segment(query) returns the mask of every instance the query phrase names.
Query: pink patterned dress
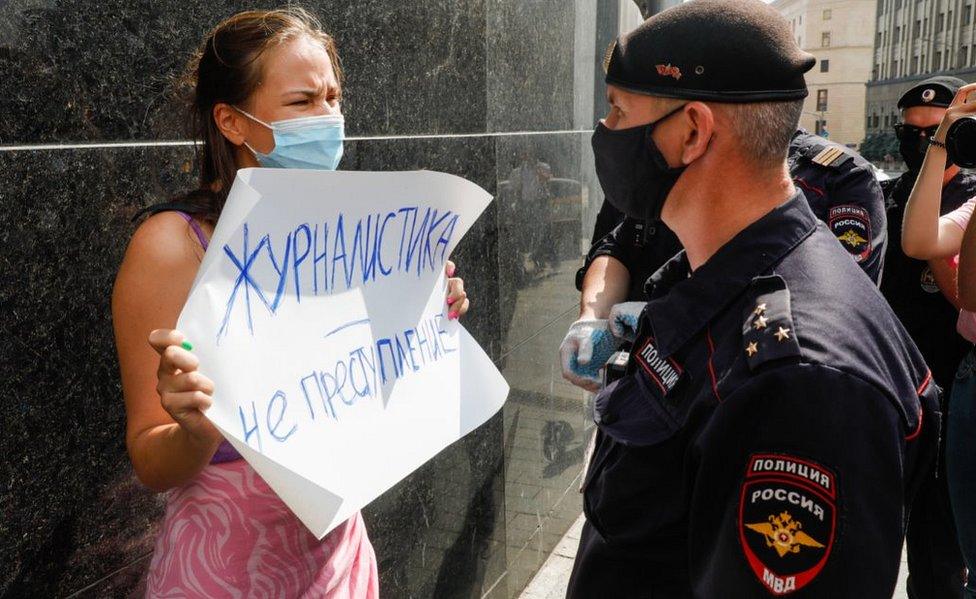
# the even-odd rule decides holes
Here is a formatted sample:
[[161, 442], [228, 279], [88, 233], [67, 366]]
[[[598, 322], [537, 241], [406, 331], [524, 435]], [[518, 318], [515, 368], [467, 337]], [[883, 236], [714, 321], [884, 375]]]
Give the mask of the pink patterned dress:
[[146, 584], [147, 598], [211, 598], [234, 597], [372, 599], [378, 597], [378, 580], [375, 556], [360, 514], [354, 515], [319, 542], [290, 511], [270, 488], [243, 459], [208, 465], [191, 483], [171, 492], [152, 559]]
[[[241, 598], [374, 599], [378, 597], [378, 579], [376, 561], [361, 515], [357, 513], [320, 541], [313, 536], [250, 466], [225, 440], [208, 466], [189, 483], [170, 492], [146, 580], [146, 597], [184, 599]], [[207, 240], [192, 217], [181, 212], [206, 248]]]

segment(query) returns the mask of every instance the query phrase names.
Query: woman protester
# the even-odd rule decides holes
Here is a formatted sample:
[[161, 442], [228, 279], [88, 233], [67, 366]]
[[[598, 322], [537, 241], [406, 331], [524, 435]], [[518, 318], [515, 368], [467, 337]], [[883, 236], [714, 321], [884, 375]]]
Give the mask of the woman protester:
[[[976, 198], [972, 198], [957, 209], [940, 217], [939, 212], [943, 175], [947, 160], [946, 135], [951, 125], [961, 117], [976, 114], [976, 95], [969, 97], [976, 89], [976, 83], [960, 88], [931, 140], [917, 181], [905, 209], [902, 237], [903, 250], [911, 257], [932, 261], [947, 261], [957, 277], [948, 281], [937, 281], [944, 294], [960, 309], [956, 331], [971, 343], [976, 343], [976, 227], [971, 223]], [[958, 368], [952, 387], [946, 426], [946, 471], [950, 498], [960, 546], [968, 572], [964, 593], [969, 599], [976, 599], [976, 357], [971, 349]]]
[[[311, 15], [297, 7], [278, 10], [248, 11], [230, 17], [212, 29], [191, 62], [186, 83], [192, 89], [189, 113], [195, 138], [203, 141], [199, 153], [199, 188], [172, 202], [155, 206], [131, 238], [113, 291], [112, 308], [127, 418], [126, 443], [138, 479], [155, 491], [168, 492], [167, 505], [146, 580], [148, 597], [280, 596], [285, 597], [371, 598], [378, 597], [377, 561], [359, 512], [319, 541], [310, 533], [204, 416], [214, 393], [214, 383], [203, 374], [205, 368], [184, 343], [184, 335], [174, 327], [238, 169], [264, 167], [335, 169], [341, 158], [345, 127], [340, 106], [343, 76], [335, 43]], [[464, 314], [470, 307], [460, 278], [449, 278], [447, 301], [452, 319]], [[453, 276], [454, 264], [447, 263], [448, 277]]]

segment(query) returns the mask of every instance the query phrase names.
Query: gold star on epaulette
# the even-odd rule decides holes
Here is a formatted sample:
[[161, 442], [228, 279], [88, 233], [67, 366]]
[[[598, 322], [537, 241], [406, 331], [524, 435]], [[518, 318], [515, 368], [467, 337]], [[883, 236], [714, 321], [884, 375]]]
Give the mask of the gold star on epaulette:
[[768, 319], [764, 316], [760, 314], [755, 320], [753, 325], [756, 330], [760, 330], [766, 328], [768, 324]]
[[786, 340], [790, 338], [790, 329], [780, 326], [775, 335], [780, 343], [781, 342]]
[[751, 357], [758, 353], [758, 346], [757, 342], [750, 342], [746, 349], [748, 356]]
[[754, 315], [759, 316], [763, 314], [767, 309], [767, 305], [766, 303], [762, 303], [757, 305], [753, 313]]

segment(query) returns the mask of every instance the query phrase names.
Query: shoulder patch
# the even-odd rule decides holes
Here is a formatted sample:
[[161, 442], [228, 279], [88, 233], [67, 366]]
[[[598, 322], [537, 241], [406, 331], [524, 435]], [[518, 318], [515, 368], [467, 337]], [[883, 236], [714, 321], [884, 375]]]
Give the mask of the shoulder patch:
[[853, 155], [846, 150], [843, 146], [835, 145], [831, 145], [824, 148], [820, 151], [811, 159], [813, 163], [826, 167], [838, 167], [853, 159]]
[[872, 249], [872, 231], [869, 211], [860, 206], [848, 204], [831, 207], [828, 213], [828, 225], [831, 231], [840, 242], [843, 247], [852, 255], [855, 261], [859, 263], [865, 260], [870, 256]]
[[743, 347], [750, 369], [755, 370], [763, 364], [773, 360], [801, 356], [800, 347], [797, 340], [791, 315], [790, 294], [785, 282], [779, 275], [758, 277], [752, 281], [753, 302], [746, 305], [742, 330], [743, 334]]
[[826, 564], [836, 537], [838, 503], [837, 481], [833, 472], [817, 463], [793, 455], [774, 453], [763, 453], [750, 455], [741, 488], [737, 526], [740, 543], [748, 564], [761, 583], [774, 595], [782, 596], [801, 589], [814, 580]]

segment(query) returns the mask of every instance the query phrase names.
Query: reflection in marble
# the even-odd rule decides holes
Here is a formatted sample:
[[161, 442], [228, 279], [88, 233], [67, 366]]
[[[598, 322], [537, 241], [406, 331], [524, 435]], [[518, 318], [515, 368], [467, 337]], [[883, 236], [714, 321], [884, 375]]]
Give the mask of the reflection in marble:
[[[206, 32], [222, 19], [242, 10], [275, 7], [285, 3], [276, 1], [200, 0], [178, 3], [134, 3], [124, 0], [102, 0], [83, 5], [65, 1], [9, 0], [0, 5], [0, 144], [185, 138], [173, 85]], [[350, 135], [458, 133], [485, 130], [485, 0], [382, 2], [311, 0], [300, 3], [321, 19], [325, 29], [335, 35], [347, 77], [344, 106]]]
[[188, 183], [185, 168], [189, 153], [184, 148], [132, 150], [124, 152], [0, 152], [0, 245], [5, 249], [0, 265], [0, 303], [4, 310], [0, 356], [1, 378], [12, 395], [0, 405], [0, 420], [5, 424], [0, 446], [4, 459], [0, 504], [5, 508], [0, 524], [0, 590], [12, 596], [54, 596], [81, 587], [106, 568], [117, 567], [150, 548], [153, 522], [160, 515], [161, 503], [133, 482], [124, 448], [124, 416], [109, 313], [110, 288], [131, 228], [130, 219], [140, 205], [166, 197], [169, 191]]

